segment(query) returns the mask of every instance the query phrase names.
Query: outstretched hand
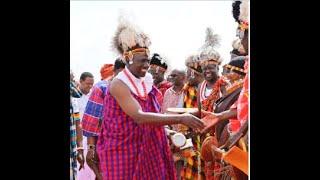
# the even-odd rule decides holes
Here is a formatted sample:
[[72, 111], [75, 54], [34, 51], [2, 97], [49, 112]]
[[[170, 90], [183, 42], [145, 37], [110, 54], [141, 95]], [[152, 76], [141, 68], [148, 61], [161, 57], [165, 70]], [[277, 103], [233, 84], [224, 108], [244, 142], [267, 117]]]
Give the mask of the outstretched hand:
[[181, 116], [183, 116], [181, 122], [183, 124], [195, 130], [195, 131], [199, 131], [203, 129], [205, 127], [205, 123], [202, 120], [191, 114], [186, 113]]
[[[201, 119], [202, 118], [208, 115], [213, 114], [211, 112], [203, 110], [201, 110]], [[189, 113], [197, 117], [200, 117], [200, 114], [198, 109], [197, 111], [191, 112]]]
[[205, 134], [211, 131], [219, 121], [219, 119], [216, 114], [212, 113], [211, 113], [207, 115], [203, 118], [202, 119], [205, 123], [206, 127], [200, 132], [204, 134]]

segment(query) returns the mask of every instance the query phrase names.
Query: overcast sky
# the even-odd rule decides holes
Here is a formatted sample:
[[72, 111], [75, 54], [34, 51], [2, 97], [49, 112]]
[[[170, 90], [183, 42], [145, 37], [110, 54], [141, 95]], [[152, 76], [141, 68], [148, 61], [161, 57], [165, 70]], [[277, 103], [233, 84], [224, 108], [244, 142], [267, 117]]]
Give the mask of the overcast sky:
[[117, 56], [117, 54], [111, 50], [111, 40], [118, 25], [117, 21], [121, 10], [130, 15], [132, 20], [150, 37], [152, 44], [150, 48], [151, 53], [157, 52], [168, 59], [171, 68], [183, 68], [185, 59], [191, 54], [196, 53], [203, 44], [205, 39], [205, 31], [206, 27], [212, 27], [214, 31], [221, 36], [221, 45], [218, 50], [224, 60], [222, 64], [227, 63], [230, 59], [229, 53], [232, 49], [232, 42], [236, 37], [236, 29], [237, 25], [232, 16], [232, 0], [228, 1], [70, 1], [70, 8], [70, 68], [74, 71], [77, 80], [83, 71], [91, 72], [95, 77], [95, 82], [99, 81], [100, 77], [99, 71], [102, 65], [106, 63], [113, 63]]

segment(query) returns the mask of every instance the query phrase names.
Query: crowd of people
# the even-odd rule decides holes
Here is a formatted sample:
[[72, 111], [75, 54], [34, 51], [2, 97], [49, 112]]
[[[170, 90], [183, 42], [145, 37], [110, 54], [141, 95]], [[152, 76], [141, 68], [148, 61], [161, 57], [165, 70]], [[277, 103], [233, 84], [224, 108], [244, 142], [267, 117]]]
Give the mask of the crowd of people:
[[[169, 71], [167, 59], [157, 53], [150, 55], [149, 49], [151, 41], [148, 35], [129, 22], [120, 22], [114, 36], [112, 45], [119, 56], [113, 64], [104, 64], [100, 69], [101, 81], [94, 84], [94, 76], [89, 72], [83, 72], [78, 82], [71, 71], [70, 78], [70, 180], [142, 179], [210, 179], [214, 180], [231, 179], [248, 179], [248, 83], [249, 79], [248, 72], [249, 55], [248, 42], [249, 27], [248, 16], [248, 1], [234, 1], [232, 5], [232, 14], [238, 26], [236, 35], [237, 39], [230, 43], [231, 53], [230, 61], [222, 66], [221, 57], [216, 48], [219, 43], [220, 37], [210, 28], [206, 28], [205, 41], [199, 52], [191, 54], [185, 61], [185, 69], [174, 69]], [[174, 141], [174, 135], [180, 135], [185, 138], [184, 145], [178, 146]], [[186, 111], [179, 113], [169, 110], [173, 108]], [[222, 68], [221, 76], [218, 68]]]

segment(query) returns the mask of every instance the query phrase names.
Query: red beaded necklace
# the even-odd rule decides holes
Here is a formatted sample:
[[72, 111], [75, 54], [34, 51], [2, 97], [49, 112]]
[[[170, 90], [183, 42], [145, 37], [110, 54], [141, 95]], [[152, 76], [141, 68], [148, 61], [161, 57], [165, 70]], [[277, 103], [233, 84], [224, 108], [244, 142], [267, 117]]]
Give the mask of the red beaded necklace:
[[137, 87], [130, 75], [128, 74], [127, 69], [124, 69], [123, 71], [126, 76], [129, 80], [131, 84], [132, 84], [138, 96], [139, 98], [140, 96], [140, 98], [145, 100], [147, 97], [147, 93], [146, 86], [143, 80], [141, 83], [143, 88], [144, 94], [144, 96], [141, 95], [140, 92]]

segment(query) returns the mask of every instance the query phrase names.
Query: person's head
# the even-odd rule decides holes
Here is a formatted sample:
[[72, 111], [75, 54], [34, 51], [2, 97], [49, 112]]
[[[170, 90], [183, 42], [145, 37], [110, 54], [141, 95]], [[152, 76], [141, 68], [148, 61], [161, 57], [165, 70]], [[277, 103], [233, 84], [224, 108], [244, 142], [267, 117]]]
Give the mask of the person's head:
[[138, 78], [143, 77], [145, 76], [149, 68], [150, 64], [150, 58], [145, 54], [139, 54], [141, 53], [133, 55], [132, 63], [127, 63], [127, 66], [131, 73]]
[[91, 91], [90, 90], [92, 87], [94, 83], [94, 76], [89, 72], [83, 72], [80, 77], [80, 91], [81, 89], [82, 93], [87, 94]]
[[187, 71], [187, 78], [188, 84], [192, 86], [196, 86], [201, 82], [203, 81], [203, 77], [202, 70], [200, 63], [199, 58], [197, 55], [193, 54], [193, 55], [188, 56], [185, 62], [185, 64], [188, 68]]
[[125, 67], [125, 63], [119, 58], [117, 58], [114, 63], [114, 69], [113, 67], [114, 76], [117, 76], [119, 72], [120, 73]]
[[[156, 85], [160, 83], [164, 80], [164, 76], [165, 72], [161, 71], [156, 71], [155, 69], [151, 69], [150, 67], [149, 72], [151, 75], [152, 75], [154, 84]], [[169, 81], [173, 81], [170, 79], [169, 77]]]
[[171, 71], [170, 75], [169, 75], [171, 79], [174, 86], [183, 86], [186, 79], [186, 74], [185, 70], [179, 69], [175, 69]]
[[216, 47], [220, 45], [220, 38], [218, 34], [213, 34], [213, 30], [211, 28], [207, 28], [206, 31], [206, 38], [205, 43], [202, 48], [200, 55], [199, 56], [198, 55], [203, 74], [205, 80], [210, 83], [214, 83], [218, 78], [219, 66], [221, 63], [221, 58], [220, 54], [216, 49]]
[[201, 65], [202, 71], [203, 71], [203, 75], [204, 79], [208, 82], [215, 82], [218, 78], [218, 73], [219, 69], [218, 68], [218, 64], [214, 63], [205, 63]]
[[238, 22], [239, 25], [237, 29], [237, 35], [241, 40], [241, 44], [242, 44], [246, 54], [244, 55], [248, 55], [249, 53], [248, 45], [249, 27], [248, 11], [249, 7], [248, 0], [244, 0], [240, 1], [235, 1], [232, 6], [232, 8], [233, 16], [236, 22]]
[[145, 33], [141, 31], [134, 25], [124, 19], [119, 18], [119, 24], [112, 42], [113, 42], [113, 47], [119, 54], [123, 56], [123, 59], [128, 69], [135, 77], [140, 78], [145, 76], [149, 68], [150, 62], [149, 51], [148, 47], [152, 44], [149, 38]]
[[226, 65], [224, 67], [224, 76], [232, 82], [236, 81], [240, 79], [243, 79], [245, 75], [244, 68], [245, 60], [245, 56], [239, 56], [235, 58]]
[[173, 83], [173, 80], [171, 76], [169, 74], [166, 79], [168, 82]]
[[159, 54], [155, 53], [152, 57], [150, 63], [149, 73], [152, 75], [154, 82], [155, 86], [156, 85], [160, 83], [164, 80], [164, 76], [166, 71], [168, 67], [168, 66], [163, 57], [162, 58]]
[[[202, 70], [199, 72], [191, 68], [188, 68], [187, 73], [187, 78], [188, 84], [192, 86], [196, 86], [204, 80], [203, 76], [202, 72], [201, 74]], [[199, 67], [201, 68], [200, 65]]]

